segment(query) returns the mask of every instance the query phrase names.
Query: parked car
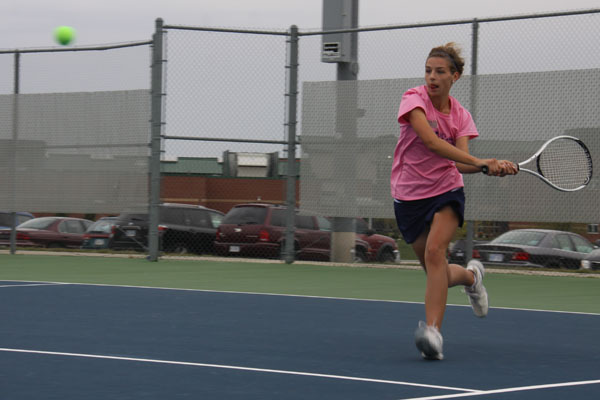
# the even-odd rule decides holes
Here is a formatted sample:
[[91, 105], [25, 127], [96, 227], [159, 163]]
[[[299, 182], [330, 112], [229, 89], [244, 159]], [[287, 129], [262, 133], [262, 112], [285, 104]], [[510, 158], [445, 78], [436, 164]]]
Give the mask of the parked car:
[[[59, 248], [63, 247], [74, 248], [79, 248], [83, 240], [83, 235], [89, 225], [93, 223], [92, 221], [85, 219], [65, 217], [41, 217], [28, 220], [17, 227], [16, 245], [24, 247], [38, 247]], [[10, 229], [0, 229], [0, 245], [10, 245]]]
[[578, 269], [583, 259], [596, 247], [585, 238], [575, 233], [554, 230], [532, 229], [519, 229], [507, 232], [488, 243], [474, 246], [473, 258], [479, 259], [485, 264], [512, 266], [558, 268]]
[[[466, 265], [466, 239], [458, 239], [449, 247], [448, 252], [448, 262], [453, 264]], [[473, 246], [480, 244], [488, 243], [488, 241], [477, 240], [473, 240]]]
[[[219, 211], [200, 206], [184, 204], [165, 203], [160, 205], [159, 220], [159, 237], [161, 250], [168, 253], [186, 254], [191, 252], [199, 254], [212, 253], [217, 228], [225, 214]], [[126, 249], [141, 250], [147, 249], [148, 243], [148, 226], [149, 218], [148, 214], [130, 213], [121, 213], [113, 223], [112, 237], [109, 242], [109, 248], [120, 250]]]
[[586, 256], [581, 262], [581, 268], [584, 269], [600, 270], [600, 249], [595, 249]]
[[[11, 229], [12, 227], [10, 215], [11, 215], [11, 212], [5, 211], [0, 211], [0, 229]], [[28, 212], [16, 212], [16, 226], [20, 225], [20, 224], [29, 220], [35, 218], [35, 216]]]
[[369, 247], [367, 255], [367, 261], [392, 262], [397, 262], [401, 259], [396, 241], [392, 238], [388, 236], [377, 234], [374, 230], [369, 228], [367, 222], [361, 218], [356, 218], [356, 232], [358, 237], [368, 243]]
[[109, 242], [113, 235], [112, 230], [117, 217], [103, 217], [98, 220], [89, 226], [83, 236], [84, 240], [81, 246], [82, 249], [101, 249], [108, 248]]
[[[230, 255], [271, 258], [281, 258], [285, 245], [286, 215], [286, 206], [260, 203], [250, 203], [235, 206], [226, 215], [217, 232], [215, 243], [215, 252], [219, 255], [226, 256]], [[330, 257], [331, 235], [331, 223], [329, 219], [319, 216], [300, 215], [296, 210], [295, 221], [295, 234], [294, 238], [295, 258], [302, 260], [317, 260], [328, 261]], [[355, 240], [355, 259], [362, 261], [389, 261], [396, 260], [398, 256], [397, 245], [393, 239], [364, 229], [366, 223], [362, 221], [364, 225]]]

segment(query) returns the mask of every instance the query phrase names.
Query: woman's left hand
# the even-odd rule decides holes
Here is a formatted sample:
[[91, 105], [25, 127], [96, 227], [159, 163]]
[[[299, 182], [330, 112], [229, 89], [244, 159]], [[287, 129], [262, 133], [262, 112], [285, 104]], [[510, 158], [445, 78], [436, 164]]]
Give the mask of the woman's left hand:
[[510, 161], [506, 160], [499, 160], [499, 162], [501, 166], [501, 170], [500, 173], [496, 176], [504, 177], [502, 176], [511, 175], [516, 175], [519, 171], [519, 170], [518, 166], [514, 163]]

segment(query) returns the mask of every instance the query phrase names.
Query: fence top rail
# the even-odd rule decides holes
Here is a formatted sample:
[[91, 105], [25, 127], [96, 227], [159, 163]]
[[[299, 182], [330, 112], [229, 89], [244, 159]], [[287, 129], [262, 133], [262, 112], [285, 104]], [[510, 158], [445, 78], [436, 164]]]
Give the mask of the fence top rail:
[[141, 46], [148, 45], [152, 45], [154, 41], [142, 41], [138, 42], [131, 42], [108, 45], [77, 46], [71, 47], [62, 47], [40, 48], [14, 49], [0, 49], [0, 54], [29, 53], [65, 52], [95, 51], [100, 51]]
[[473, 24], [474, 22], [481, 23], [534, 19], [560, 17], [600, 13], [600, 9], [587, 9], [589, 10], [567, 11], [561, 12], [519, 15], [484, 18], [480, 18], [461, 20], [456, 20], [420, 23], [397, 25], [377, 26], [346, 29], [321, 31], [299, 32], [297, 36], [303, 36], [320, 35], [334, 33], [347, 33], [372, 31], [391, 30], [422, 28], [440, 26], [460, 25]]
[[[298, 36], [311, 36], [335, 33], [345, 33], [407, 29], [422, 28], [439, 26], [462, 25], [475, 23], [483, 23], [546, 18], [570, 16], [600, 13], [600, 9], [588, 9], [586, 10], [578, 10], [558, 12], [495, 17], [458, 20], [443, 21], [396, 25], [377, 26], [335, 30], [324, 30], [298, 32]], [[271, 35], [290, 36], [290, 31], [274, 31], [208, 27], [197, 27], [177, 25], [164, 25], [163, 29], [202, 31], [217, 32], [240, 33], [263, 35]]]
[[254, 34], [263, 35], [290, 36], [290, 33], [286, 31], [277, 31], [255, 30], [228, 28], [204, 27], [198, 27], [175, 25], [164, 25], [162, 29], [171, 30], [180, 30], [203, 31], [214, 32], [237, 33]]
[[[532, 14], [525, 14], [509, 16], [484, 18], [466, 19], [447, 21], [428, 22], [399, 25], [374, 26], [348, 29], [325, 30], [298, 32], [298, 36], [313, 36], [331, 33], [343, 33], [362, 32], [420, 28], [427, 28], [435, 26], [464, 25], [476, 22], [481, 23], [491, 22], [512, 21], [526, 19], [532, 19], [562, 17], [577, 15], [594, 14], [600, 13], [600, 8], [592, 8], [594, 9], [582, 10], [564, 11], [548, 13]], [[178, 25], [164, 25], [163, 28], [168, 29], [198, 31], [213, 32], [246, 33], [260, 35], [271, 35], [290, 36], [290, 31], [275, 31], [255, 30], [227, 28], [198, 27]]]

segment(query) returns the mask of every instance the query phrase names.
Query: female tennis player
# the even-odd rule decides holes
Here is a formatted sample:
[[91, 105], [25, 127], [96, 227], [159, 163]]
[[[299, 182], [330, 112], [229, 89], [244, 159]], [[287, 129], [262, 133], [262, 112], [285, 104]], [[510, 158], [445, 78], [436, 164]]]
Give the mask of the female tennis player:
[[429, 359], [443, 359], [443, 339], [440, 333], [446, 305], [448, 288], [458, 285], [464, 285], [475, 315], [482, 318], [487, 314], [488, 306], [487, 292], [482, 283], [484, 272], [483, 265], [477, 261], [470, 261], [466, 269], [461, 266], [448, 263], [446, 257], [447, 249], [458, 227], [463, 225], [465, 195], [464, 197], [462, 173], [481, 173], [483, 167], [487, 167], [488, 175], [503, 176], [519, 172], [516, 165], [507, 160], [481, 159], [469, 154], [468, 142], [479, 135], [471, 115], [456, 99], [449, 95], [452, 85], [462, 76], [464, 63], [454, 42], [432, 49], [427, 58], [425, 68], [425, 85], [411, 89], [404, 93], [399, 107], [398, 120], [401, 127], [399, 139], [395, 150], [391, 175], [391, 188], [398, 226], [406, 242], [411, 244], [427, 276], [425, 299], [426, 322], [420, 321], [415, 334], [415, 342], [423, 357]]

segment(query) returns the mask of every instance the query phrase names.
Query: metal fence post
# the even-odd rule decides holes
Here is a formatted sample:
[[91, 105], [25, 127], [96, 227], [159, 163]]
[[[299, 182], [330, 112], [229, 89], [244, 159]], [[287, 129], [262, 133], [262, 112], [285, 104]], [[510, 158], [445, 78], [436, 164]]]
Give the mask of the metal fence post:
[[479, 23], [477, 19], [474, 19], [472, 25], [472, 45], [471, 76], [470, 99], [470, 112], [474, 120], [476, 119], [477, 111], [477, 91], [478, 59], [479, 30]]
[[10, 254], [14, 255], [16, 252], [16, 243], [17, 233], [16, 229], [17, 225], [16, 200], [17, 192], [17, 177], [16, 173], [17, 159], [16, 161], [17, 153], [18, 128], [19, 122], [19, 103], [20, 81], [20, 52], [16, 51], [14, 54], [14, 67], [13, 116], [12, 149], [11, 153], [12, 161], [12, 175], [11, 179], [12, 185], [12, 206], [10, 210], [11, 227], [10, 236]]
[[150, 194], [149, 215], [148, 238], [148, 260], [157, 262], [159, 253], [159, 238], [158, 234], [160, 194], [160, 161], [161, 145], [162, 123], [162, 105], [163, 89], [162, 85], [163, 77], [163, 19], [157, 18], [153, 40], [152, 72], [151, 77], [151, 133], [150, 178]]
[[292, 24], [290, 31], [288, 53], [288, 62], [286, 68], [288, 69], [286, 87], [287, 91], [286, 96], [286, 124], [288, 145], [286, 188], [286, 224], [285, 245], [283, 257], [286, 263], [293, 263], [295, 256], [294, 236], [295, 226], [296, 186], [297, 176], [295, 159], [296, 155], [297, 96], [298, 94], [298, 27]]
[[[476, 120], [477, 104], [477, 75], [478, 53], [478, 43], [479, 23], [477, 19], [474, 19], [472, 26], [472, 51], [471, 74], [470, 111], [474, 120]], [[474, 229], [474, 221], [468, 220], [466, 228], [465, 259], [465, 263], [467, 263], [471, 260], [473, 251]]]
[[[339, 82], [344, 81], [357, 81], [359, 72], [358, 55], [358, 32], [353, 32], [348, 35], [350, 50], [350, 62], [337, 62], [337, 85], [338, 91], [336, 100], [338, 109], [337, 114], [338, 125], [336, 128], [346, 141], [356, 141], [358, 130], [358, 85], [350, 85], [350, 91], [347, 90], [348, 86]], [[331, 247], [330, 260], [336, 262], [352, 262], [362, 257], [357, 255], [355, 247], [356, 235], [356, 221], [354, 217], [357, 217], [357, 192], [354, 185], [347, 185], [343, 190], [347, 207], [352, 210], [353, 217], [334, 217], [332, 223]], [[350, 175], [356, 180], [357, 174], [355, 162], [356, 153], [361, 151], [354, 146], [354, 150], [346, 154], [339, 154], [335, 161], [337, 170]], [[351, 7], [347, 10], [350, 26], [354, 29], [358, 28], [359, 14], [359, 0], [348, 0], [345, 5]]]

